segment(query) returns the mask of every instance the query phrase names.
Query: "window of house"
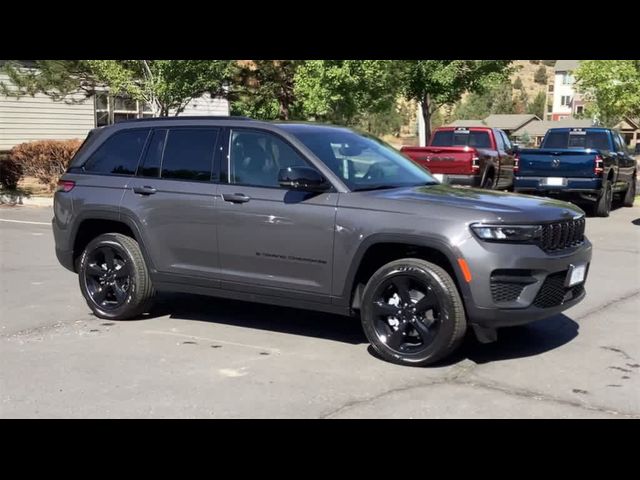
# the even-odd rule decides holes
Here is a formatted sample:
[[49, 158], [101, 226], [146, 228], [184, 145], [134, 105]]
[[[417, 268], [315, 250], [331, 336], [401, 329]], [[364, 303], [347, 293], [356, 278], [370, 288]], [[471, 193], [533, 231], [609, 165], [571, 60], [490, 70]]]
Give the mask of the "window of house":
[[565, 95], [561, 96], [561, 105], [564, 106], [569, 106], [571, 102], [571, 97], [567, 95], [568, 96], [563, 96]]
[[109, 124], [109, 99], [108, 94], [104, 92], [96, 93], [95, 102], [96, 122], [96, 126], [99, 127], [104, 126]]
[[584, 110], [584, 106], [581, 105], [576, 107], [576, 113], [578, 114], [582, 114]]
[[572, 75], [570, 73], [566, 72], [565, 72], [562, 77], [562, 81], [563, 85], [570, 85], [574, 83], [574, 79]]
[[139, 159], [149, 133], [149, 129], [134, 129], [116, 133], [106, 140], [91, 156], [83, 166], [84, 170], [91, 173], [129, 175], [133, 175], [136, 171]]
[[133, 99], [124, 95], [111, 96], [106, 92], [98, 92], [95, 97], [95, 116], [96, 126], [100, 127], [121, 121], [139, 118], [146, 118], [153, 117], [153, 113], [151, 107], [145, 102]]

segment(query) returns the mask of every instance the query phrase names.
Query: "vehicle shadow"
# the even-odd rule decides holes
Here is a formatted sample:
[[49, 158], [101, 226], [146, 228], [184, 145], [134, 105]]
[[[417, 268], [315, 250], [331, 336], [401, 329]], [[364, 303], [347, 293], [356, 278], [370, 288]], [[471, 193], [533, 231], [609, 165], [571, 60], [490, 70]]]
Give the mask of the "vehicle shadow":
[[482, 344], [471, 334], [466, 337], [462, 347], [449, 358], [436, 366], [445, 366], [457, 363], [464, 359], [468, 359], [477, 364], [535, 356], [558, 348], [570, 342], [579, 335], [579, 324], [562, 313], [549, 318], [521, 326], [498, 329], [498, 338], [496, 342], [488, 344]]
[[356, 345], [368, 343], [358, 319], [343, 316], [305, 310], [190, 294], [162, 292], [159, 296], [152, 311], [145, 318], [169, 315], [171, 319], [200, 321], [312, 337]]
[[[169, 315], [171, 319], [200, 321], [310, 337], [356, 345], [368, 343], [358, 319], [318, 312], [188, 294], [176, 293], [161, 293], [153, 310], [146, 318]], [[550, 318], [522, 326], [499, 329], [497, 342], [489, 344], [480, 344], [470, 330], [462, 345], [452, 356], [429, 368], [449, 367], [465, 359], [481, 364], [496, 361], [534, 356], [560, 347], [570, 342], [578, 335], [579, 325], [563, 313]], [[379, 357], [370, 346], [368, 350], [373, 357]]]

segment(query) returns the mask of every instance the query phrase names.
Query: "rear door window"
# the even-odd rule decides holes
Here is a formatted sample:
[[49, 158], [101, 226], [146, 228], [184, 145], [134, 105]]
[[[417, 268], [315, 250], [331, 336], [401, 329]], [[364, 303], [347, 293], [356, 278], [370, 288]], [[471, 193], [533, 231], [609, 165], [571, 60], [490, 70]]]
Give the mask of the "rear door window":
[[[161, 168], [161, 178], [197, 181], [211, 181], [214, 152], [218, 134], [218, 129], [210, 128], [175, 128], [168, 131], [162, 155]], [[151, 163], [148, 168], [155, 168]], [[157, 150], [151, 154], [158, 155]]]
[[134, 175], [138, 166], [139, 159], [149, 134], [149, 129], [133, 129], [115, 133], [104, 142], [91, 156], [84, 165], [84, 171], [91, 173], [125, 175]]

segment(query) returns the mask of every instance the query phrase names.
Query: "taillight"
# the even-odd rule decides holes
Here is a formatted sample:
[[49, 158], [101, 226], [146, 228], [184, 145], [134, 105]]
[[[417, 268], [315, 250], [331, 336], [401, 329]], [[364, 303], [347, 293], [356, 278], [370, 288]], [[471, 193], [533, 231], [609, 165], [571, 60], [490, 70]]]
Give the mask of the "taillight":
[[519, 171], [519, 159], [520, 161], [519, 155], [516, 154], [514, 157], [514, 162], [513, 171], [514, 173], [518, 173]]
[[478, 172], [480, 168], [479, 161], [479, 157], [475, 156], [473, 156], [472, 159], [472, 165], [471, 163], [472, 170], [474, 173]]
[[72, 190], [75, 186], [75, 181], [67, 180], [59, 180], [57, 186], [57, 191], [62, 192], [68, 192]]
[[603, 164], [603, 160], [601, 156], [596, 154], [594, 164], [594, 174], [597, 175], [601, 175], [604, 171]]

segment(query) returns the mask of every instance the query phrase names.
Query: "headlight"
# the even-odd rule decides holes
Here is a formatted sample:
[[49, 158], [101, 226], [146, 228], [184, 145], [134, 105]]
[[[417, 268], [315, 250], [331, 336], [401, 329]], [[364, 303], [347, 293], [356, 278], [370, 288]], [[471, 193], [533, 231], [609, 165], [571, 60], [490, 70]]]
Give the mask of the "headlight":
[[480, 239], [487, 241], [508, 242], [531, 243], [539, 238], [542, 233], [542, 227], [538, 225], [496, 225], [474, 224], [470, 226], [472, 230]]

